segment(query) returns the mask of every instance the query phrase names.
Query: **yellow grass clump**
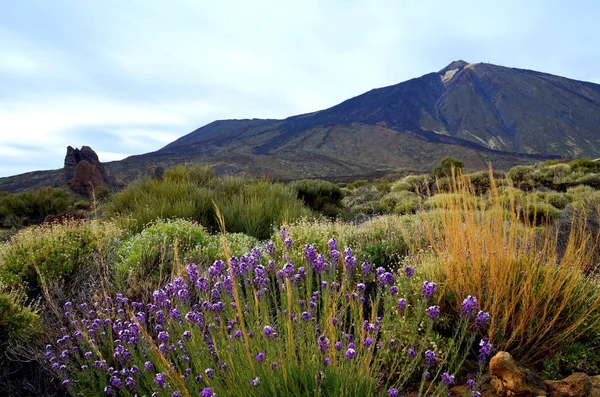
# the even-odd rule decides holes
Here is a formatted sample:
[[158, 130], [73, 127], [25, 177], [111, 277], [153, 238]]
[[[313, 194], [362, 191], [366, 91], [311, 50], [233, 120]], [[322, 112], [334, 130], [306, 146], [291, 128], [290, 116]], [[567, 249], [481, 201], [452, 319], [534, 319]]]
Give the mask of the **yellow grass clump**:
[[587, 229], [585, 215], [572, 218], [568, 241], [559, 242], [558, 231], [548, 223], [537, 227], [535, 201], [531, 205], [515, 199], [514, 189], [498, 187], [491, 177], [492, 185], [486, 197], [487, 205], [482, 207], [468, 178], [454, 175], [452, 179], [449, 194], [436, 196], [436, 211], [428, 213], [421, 211], [424, 226], [436, 260], [425, 267], [427, 276], [439, 283], [439, 304], [448, 308], [458, 307], [467, 293], [479, 298], [480, 307], [490, 313], [492, 320], [487, 334], [497, 349], [510, 351], [526, 363], [536, 363], [562, 344], [600, 327], [600, 291], [597, 283], [588, 276], [593, 265], [590, 252], [598, 242], [597, 232]]

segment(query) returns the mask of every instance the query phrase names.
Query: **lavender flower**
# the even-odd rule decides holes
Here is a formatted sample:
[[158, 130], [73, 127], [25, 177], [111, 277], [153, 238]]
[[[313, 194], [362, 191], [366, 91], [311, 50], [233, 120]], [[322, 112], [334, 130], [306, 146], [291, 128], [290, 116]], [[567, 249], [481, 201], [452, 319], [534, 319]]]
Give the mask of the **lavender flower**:
[[427, 366], [431, 366], [435, 365], [436, 360], [436, 356], [434, 352], [430, 350], [427, 350], [425, 353], [425, 362]]
[[166, 377], [163, 373], [159, 373], [155, 375], [154, 381], [158, 387], [163, 388], [165, 387], [166, 383]]
[[422, 290], [422, 294], [425, 298], [429, 298], [433, 296], [436, 292], [437, 290], [437, 284], [431, 281], [425, 281], [423, 284]]
[[263, 362], [265, 358], [265, 354], [261, 352], [262, 353], [257, 354], [256, 359], [259, 362]]
[[390, 289], [390, 294], [393, 296], [395, 296], [398, 292], [399, 289], [398, 286], [391, 286]]
[[455, 381], [455, 377], [447, 372], [444, 372], [441, 376], [442, 381], [448, 386], [454, 385]]
[[427, 309], [427, 314], [429, 318], [433, 321], [435, 321], [440, 314], [440, 307], [436, 305], [437, 306], [432, 306]]
[[252, 379], [250, 383], [253, 386], [257, 386], [261, 385], [261, 382], [259, 377], [256, 377], [252, 378]]
[[214, 376], [214, 370], [211, 368], [207, 368], [205, 371], [206, 376], [209, 378], [215, 377]]
[[391, 397], [395, 397], [399, 396], [399, 390], [395, 388], [392, 388], [388, 390], [388, 396]]
[[329, 239], [327, 245], [330, 251], [337, 250], [338, 248], [338, 243], [334, 236], [333, 238]]
[[347, 349], [347, 350], [345, 355], [347, 360], [351, 360], [352, 359], [356, 356], [356, 351], [352, 348]]
[[264, 332], [266, 337], [269, 338], [275, 335], [275, 330], [270, 326], [268, 325], [264, 327]]
[[202, 390], [200, 394], [201, 397], [213, 397], [217, 396], [213, 393], [213, 389], [207, 387]]
[[406, 308], [407, 304], [407, 300], [404, 298], [400, 298], [397, 303], [397, 309], [399, 313], [403, 312]]
[[410, 267], [406, 267], [404, 271], [405, 275], [407, 278], [411, 278], [414, 274], [415, 271], [414, 268]]
[[479, 311], [477, 315], [475, 320], [476, 328], [480, 329], [485, 327], [489, 320], [490, 320], [490, 316], [487, 312], [483, 311]]
[[409, 348], [407, 352], [408, 356], [412, 358], [416, 357], [416, 353], [414, 349], [413, 348]]
[[470, 317], [474, 314], [478, 307], [478, 301], [476, 297], [471, 295], [468, 296], [468, 297], [464, 299], [461, 305], [461, 316], [466, 317]]
[[479, 350], [480, 358], [485, 358], [491, 354], [492, 346], [488, 338], [485, 338], [481, 340], [479, 344], [480, 348]]
[[270, 240], [265, 244], [265, 248], [268, 254], [273, 258], [275, 258], [276, 254], [276, 248], [274, 243], [272, 243], [274, 242]]
[[466, 385], [468, 389], [473, 390], [475, 386], [475, 381], [473, 379], [469, 379], [466, 381]]

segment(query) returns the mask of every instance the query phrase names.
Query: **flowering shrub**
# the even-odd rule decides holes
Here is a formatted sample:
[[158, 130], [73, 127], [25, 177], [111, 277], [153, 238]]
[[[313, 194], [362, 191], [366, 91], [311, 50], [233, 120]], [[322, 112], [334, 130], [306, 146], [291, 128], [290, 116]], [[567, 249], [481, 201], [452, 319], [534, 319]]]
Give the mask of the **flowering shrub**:
[[[216, 262], [202, 275], [194, 264], [188, 265], [186, 279], [178, 278], [153, 294], [151, 303], [132, 302], [120, 294], [92, 304], [65, 304], [65, 314], [68, 324], [57, 344], [47, 346], [48, 359], [63, 383], [73, 395], [236, 396], [292, 395], [353, 396], [398, 395], [400, 391], [419, 386], [419, 394], [447, 393], [477, 336], [477, 329], [485, 326], [490, 316], [478, 308], [477, 298], [470, 296], [463, 303], [461, 319], [452, 339], [445, 342], [442, 350], [433, 326], [443, 315], [432, 302], [438, 286], [433, 282], [426, 281], [415, 295], [411, 268], [397, 275], [358, 261], [350, 248], [341, 249], [334, 238], [329, 240], [327, 254], [322, 254], [309, 244], [304, 246], [304, 263], [292, 263], [289, 254], [295, 245], [285, 228], [279, 233], [285, 249], [276, 249], [275, 244], [268, 242], [263, 250], [256, 248], [246, 255]], [[479, 355], [481, 370], [492, 348], [489, 342], [481, 340]], [[480, 380], [475, 378], [469, 386], [476, 392]]]

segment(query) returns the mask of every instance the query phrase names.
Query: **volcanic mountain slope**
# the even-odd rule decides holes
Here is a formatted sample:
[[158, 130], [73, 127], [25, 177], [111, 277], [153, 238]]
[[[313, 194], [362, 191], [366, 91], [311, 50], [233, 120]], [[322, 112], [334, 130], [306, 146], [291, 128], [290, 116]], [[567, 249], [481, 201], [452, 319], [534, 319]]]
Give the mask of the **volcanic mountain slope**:
[[199, 161], [213, 165], [222, 172], [248, 171], [257, 175], [267, 174], [276, 179], [292, 179], [306, 176], [339, 179], [401, 171], [428, 172], [443, 156], [450, 155], [463, 159], [468, 168], [482, 168], [490, 160], [496, 168], [555, 157], [597, 157], [600, 153], [600, 85], [577, 81], [542, 73], [481, 63], [477, 64], [455, 61], [442, 70], [392, 86], [373, 90], [325, 110], [281, 120], [230, 120], [214, 122], [175, 141], [157, 152], [127, 159], [122, 164], [155, 161], [168, 163], [176, 158], [180, 161]]
[[514, 165], [560, 157], [600, 157], [600, 85], [568, 79], [538, 72], [480, 63], [472, 64], [462, 61], [453, 62], [442, 70], [392, 86], [372, 90], [328, 109], [281, 120], [265, 119], [215, 121], [186, 135], [157, 151], [105, 164], [112, 174], [134, 176], [150, 165], [170, 165], [186, 162], [198, 162], [211, 165], [220, 173], [248, 173], [282, 180], [311, 177], [339, 180], [381, 175], [392, 172], [428, 172], [443, 157], [449, 155], [463, 160], [469, 169], [484, 168], [489, 160], [498, 169], [507, 168]]

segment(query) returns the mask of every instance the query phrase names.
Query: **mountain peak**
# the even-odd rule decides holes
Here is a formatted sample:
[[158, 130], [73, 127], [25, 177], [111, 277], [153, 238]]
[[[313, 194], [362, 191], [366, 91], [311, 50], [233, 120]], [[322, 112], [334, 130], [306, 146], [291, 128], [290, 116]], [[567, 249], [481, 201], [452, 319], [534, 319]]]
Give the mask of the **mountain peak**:
[[461, 59], [461, 60], [454, 61], [438, 72], [439, 74], [443, 75], [448, 71], [456, 69], [461, 69], [468, 65], [469, 65], [469, 63]]

